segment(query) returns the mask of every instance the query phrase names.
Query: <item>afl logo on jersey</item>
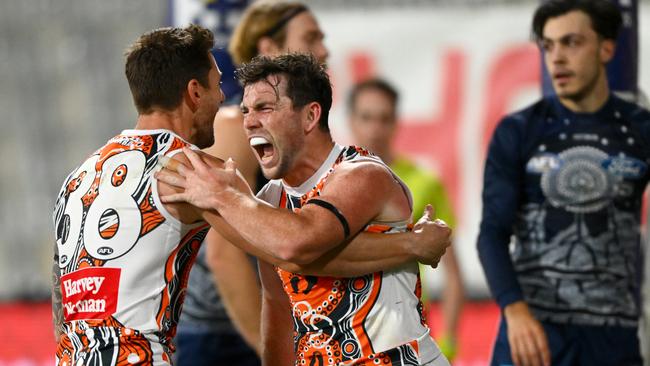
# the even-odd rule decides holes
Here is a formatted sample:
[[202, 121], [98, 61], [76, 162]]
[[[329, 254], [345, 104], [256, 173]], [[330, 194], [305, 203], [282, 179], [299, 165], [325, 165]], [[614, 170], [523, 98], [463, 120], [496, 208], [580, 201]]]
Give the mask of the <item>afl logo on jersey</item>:
[[535, 156], [530, 159], [526, 165], [526, 169], [528, 173], [537, 174], [542, 174], [548, 171], [552, 170], [557, 169], [561, 166], [562, 162], [557, 154], [549, 153], [543, 153]]
[[113, 249], [109, 247], [103, 246], [105, 247], [101, 247], [97, 249], [98, 254], [107, 255], [109, 255], [113, 253]]

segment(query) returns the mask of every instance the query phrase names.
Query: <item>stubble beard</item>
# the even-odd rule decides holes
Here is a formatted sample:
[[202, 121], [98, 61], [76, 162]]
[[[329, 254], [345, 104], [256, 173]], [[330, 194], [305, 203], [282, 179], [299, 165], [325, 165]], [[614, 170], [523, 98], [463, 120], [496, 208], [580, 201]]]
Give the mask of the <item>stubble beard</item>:
[[195, 140], [196, 140], [194, 144], [201, 149], [204, 149], [212, 146], [215, 140], [214, 135], [214, 131], [213, 126], [211, 120], [210, 124], [198, 130], [196, 136]]
[[558, 93], [556, 92], [558, 96], [562, 99], [570, 100], [575, 103], [579, 103], [591, 96], [596, 88], [600, 75], [600, 71], [597, 71], [590, 80], [589, 80], [575, 91], [569, 91]]

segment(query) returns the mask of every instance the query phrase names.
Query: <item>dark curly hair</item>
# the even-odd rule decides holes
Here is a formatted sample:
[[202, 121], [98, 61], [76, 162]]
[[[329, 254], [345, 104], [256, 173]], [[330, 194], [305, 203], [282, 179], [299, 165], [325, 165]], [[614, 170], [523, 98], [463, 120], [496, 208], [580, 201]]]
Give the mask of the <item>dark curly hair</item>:
[[312, 55], [297, 53], [288, 53], [276, 57], [258, 56], [254, 57], [250, 62], [243, 65], [236, 72], [237, 77], [244, 87], [251, 84], [264, 80], [273, 75], [281, 75], [287, 79], [286, 95], [290, 98], [295, 109], [303, 107], [309, 103], [316, 102], [320, 105], [322, 110], [319, 122], [319, 128], [324, 131], [329, 131], [328, 117], [332, 102], [332, 88], [329, 77], [324, 66]]

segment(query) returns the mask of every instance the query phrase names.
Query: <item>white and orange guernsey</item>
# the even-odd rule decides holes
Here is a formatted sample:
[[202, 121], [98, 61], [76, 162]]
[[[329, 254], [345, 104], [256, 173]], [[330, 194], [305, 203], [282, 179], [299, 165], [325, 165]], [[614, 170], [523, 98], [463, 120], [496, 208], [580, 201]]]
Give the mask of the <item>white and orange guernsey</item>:
[[[292, 307], [294, 326], [294, 347], [297, 365], [425, 365], [448, 365], [429, 333], [422, 314], [421, 291], [418, 264], [414, 262], [394, 270], [374, 273], [354, 278], [343, 278], [306, 276], [289, 272], [276, 268]], [[327, 183], [327, 179], [341, 162], [371, 161], [386, 166], [381, 160], [364, 149], [355, 146], [343, 147], [336, 144], [329, 156], [314, 175], [298, 187], [287, 186], [280, 180], [272, 180], [259, 192], [258, 197], [275, 206], [297, 211], [311, 199], [317, 197], [320, 191]], [[382, 222], [367, 225], [364, 231], [388, 234], [410, 230], [410, 222]], [[396, 177], [410, 199], [408, 188]]]
[[160, 157], [173, 155], [189, 144], [169, 130], [125, 130], [94, 153], [68, 176], [59, 194], [54, 213], [61, 279], [65, 333], [59, 342], [56, 354], [57, 365], [68, 366], [73, 359], [85, 365], [109, 366], [128, 365], [168, 365], [173, 347], [171, 340], [174, 335], [190, 270], [200, 245], [208, 230], [208, 225], [203, 222], [187, 225], [174, 218], [161, 204], [153, 174], [158, 169]]

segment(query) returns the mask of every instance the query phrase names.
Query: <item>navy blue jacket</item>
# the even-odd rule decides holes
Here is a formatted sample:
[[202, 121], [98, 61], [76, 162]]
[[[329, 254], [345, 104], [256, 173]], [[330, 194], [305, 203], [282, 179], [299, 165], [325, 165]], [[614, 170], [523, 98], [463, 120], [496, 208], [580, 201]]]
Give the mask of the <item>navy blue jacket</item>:
[[544, 98], [528, 108], [505, 117], [495, 129], [489, 148], [484, 175], [482, 221], [477, 246], [491, 292], [501, 308], [516, 301], [525, 300], [539, 319], [568, 324], [635, 326], [639, 312], [639, 292], [641, 272], [640, 237], [640, 221], [643, 192], [650, 177], [650, 113], [638, 106], [611, 95], [605, 105], [596, 113], [572, 113], [554, 97]]

